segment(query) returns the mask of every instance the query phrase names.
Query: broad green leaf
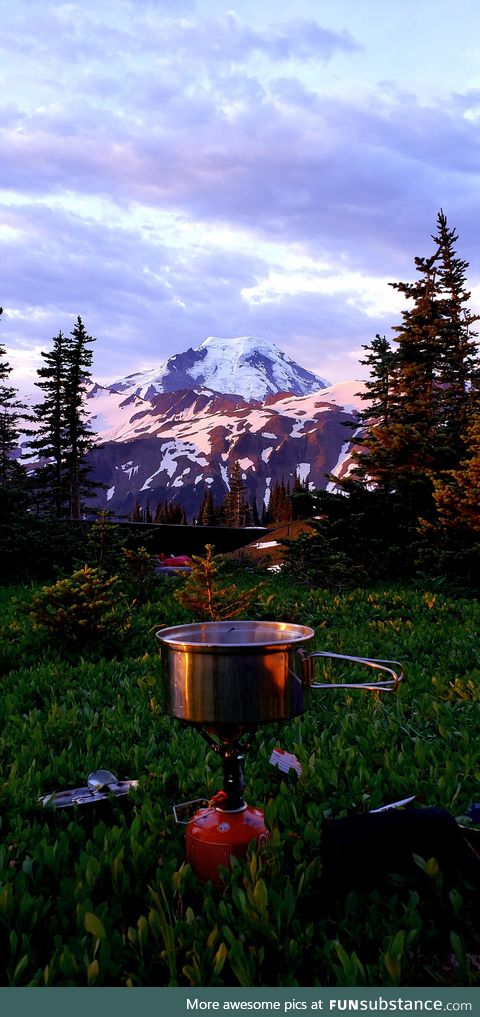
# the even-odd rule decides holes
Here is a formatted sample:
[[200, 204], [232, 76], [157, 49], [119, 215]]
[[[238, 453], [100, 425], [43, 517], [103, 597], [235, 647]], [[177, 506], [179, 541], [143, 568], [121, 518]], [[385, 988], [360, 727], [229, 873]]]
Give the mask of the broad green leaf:
[[106, 934], [105, 928], [100, 918], [92, 912], [86, 912], [84, 921], [85, 929], [95, 937], [101, 939], [105, 938]]
[[87, 975], [88, 985], [93, 985], [98, 977], [99, 971], [99, 966], [98, 961], [99, 960], [95, 959], [88, 965], [87, 970]]
[[214, 958], [213, 973], [216, 976], [218, 976], [222, 970], [227, 956], [227, 949], [226, 945], [223, 941], [219, 947], [216, 953]]

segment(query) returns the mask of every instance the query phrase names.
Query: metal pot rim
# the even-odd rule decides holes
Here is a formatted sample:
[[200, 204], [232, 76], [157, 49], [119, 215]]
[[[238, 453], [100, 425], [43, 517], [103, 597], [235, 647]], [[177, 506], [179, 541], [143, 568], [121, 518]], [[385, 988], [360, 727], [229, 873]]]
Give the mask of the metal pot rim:
[[[254, 652], [277, 651], [304, 643], [314, 636], [314, 630], [308, 626], [270, 621], [233, 620], [229, 621], [191, 623], [157, 630], [156, 635], [160, 642], [170, 649], [200, 653], [207, 652], [227, 653], [234, 652]], [[257, 638], [248, 639], [248, 632], [257, 633]], [[239, 633], [239, 641], [234, 640], [234, 633]], [[229, 634], [231, 639], [220, 638]]]

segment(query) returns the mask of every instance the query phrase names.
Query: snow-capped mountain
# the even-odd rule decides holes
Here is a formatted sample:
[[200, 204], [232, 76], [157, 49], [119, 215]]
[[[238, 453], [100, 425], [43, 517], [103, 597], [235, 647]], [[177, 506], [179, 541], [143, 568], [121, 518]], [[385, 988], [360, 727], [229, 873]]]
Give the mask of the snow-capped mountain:
[[[345, 422], [355, 423], [356, 413], [364, 404], [358, 394], [364, 385], [360, 381], [332, 384], [304, 369], [273, 345], [254, 338], [219, 339], [211, 337], [195, 348], [167, 359], [158, 369], [134, 375], [108, 386], [88, 384], [86, 407], [98, 444], [88, 455], [94, 480], [101, 484], [95, 499], [98, 508], [108, 508], [118, 515], [129, 515], [136, 502], [154, 512], [158, 502], [176, 501], [184, 508], [190, 520], [197, 515], [206, 490], [210, 488], [217, 505], [225, 499], [233, 464], [239, 462], [251, 503], [255, 495], [259, 510], [268, 504], [273, 485], [282, 479], [292, 487], [296, 476], [316, 489], [327, 486], [327, 474], [340, 477], [349, 472], [354, 431], [345, 427]], [[23, 452], [29, 447], [25, 438]]]
[[131, 375], [108, 386], [114, 392], [134, 395], [150, 400], [157, 395], [201, 386], [223, 394], [236, 394], [249, 401], [264, 401], [267, 396], [281, 392], [290, 392], [296, 395], [304, 395], [326, 387], [330, 384], [324, 379], [301, 367], [274, 344], [255, 337], [242, 337], [228, 338], [208, 337], [198, 346], [171, 357], [155, 368]]
[[344, 425], [353, 419], [362, 401], [357, 394], [362, 382], [336, 384], [304, 396], [286, 395], [270, 396], [266, 402], [253, 404], [238, 396], [222, 395], [202, 387], [157, 395], [150, 403], [137, 397], [94, 386], [89, 393], [88, 406], [93, 428], [102, 444], [89, 455], [94, 478], [106, 485], [98, 497], [98, 505], [122, 514], [130, 512], [136, 501], [154, 510], [158, 501], [176, 500], [185, 508], [189, 518], [196, 516], [206, 488], [211, 488], [215, 502], [224, 500], [232, 465], [238, 460], [251, 500], [255, 496], [259, 507], [267, 505], [273, 485], [282, 478], [292, 486], [295, 476], [317, 488], [326, 487], [326, 473], [342, 476], [348, 471], [351, 434]]

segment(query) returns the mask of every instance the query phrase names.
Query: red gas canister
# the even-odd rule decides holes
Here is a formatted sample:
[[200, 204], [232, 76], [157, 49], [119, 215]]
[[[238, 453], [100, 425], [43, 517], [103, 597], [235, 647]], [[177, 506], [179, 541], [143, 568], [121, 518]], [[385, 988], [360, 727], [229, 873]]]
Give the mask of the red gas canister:
[[231, 856], [238, 858], [245, 856], [250, 842], [254, 840], [259, 848], [267, 843], [268, 832], [265, 826], [263, 812], [256, 808], [245, 806], [237, 811], [228, 811], [215, 807], [200, 808], [187, 824], [186, 835], [186, 857], [198, 879], [204, 882], [211, 880], [220, 886], [219, 865], [229, 869]]

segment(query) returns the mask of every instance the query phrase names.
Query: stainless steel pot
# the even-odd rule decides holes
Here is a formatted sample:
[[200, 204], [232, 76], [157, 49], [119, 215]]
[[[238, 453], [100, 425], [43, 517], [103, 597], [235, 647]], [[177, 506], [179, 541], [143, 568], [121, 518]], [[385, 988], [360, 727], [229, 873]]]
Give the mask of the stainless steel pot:
[[[166, 712], [171, 716], [196, 724], [207, 725], [255, 725], [292, 718], [305, 712], [309, 689], [356, 688], [392, 692], [403, 678], [401, 667], [397, 662], [375, 660], [326, 652], [306, 653], [302, 646], [314, 636], [314, 629], [301, 625], [264, 621], [224, 621], [187, 624], [159, 630], [156, 634], [161, 644], [164, 700]], [[371, 682], [321, 683], [314, 681], [313, 660], [321, 657], [361, 664], [383, 673], [384, 677]]]

